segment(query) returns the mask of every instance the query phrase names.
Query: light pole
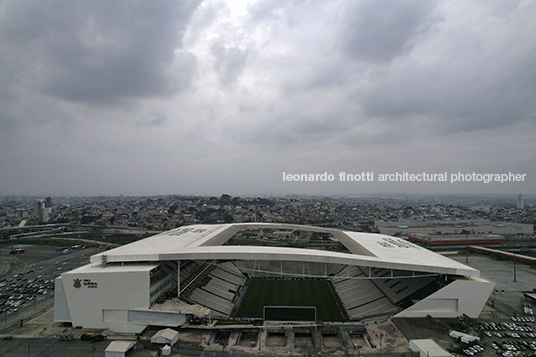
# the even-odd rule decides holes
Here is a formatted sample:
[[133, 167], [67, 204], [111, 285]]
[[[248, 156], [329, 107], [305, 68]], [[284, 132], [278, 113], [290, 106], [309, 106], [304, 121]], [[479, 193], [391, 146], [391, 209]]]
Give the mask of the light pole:
[[502, 286], [496, 285], [494, 289], [493, 294], [492, 307], [494, 307], [494, 304], [496, 300], [496, 293], [501, 292], [505, 293], [504, 292], [504, 290], [500, 287]]
[[462, 230], [462, 233], [465, 233], [466, 237], [466, 263], [468, 263], [468, 235], [469, 231], [467, 230]]
[[512, 281], [516, 282], [517, 281], [516, 278], [516, 250], [515, 252], [516, 248], [514, 244], [514, 251], [513, 249], [514, 257], [514, 280]]

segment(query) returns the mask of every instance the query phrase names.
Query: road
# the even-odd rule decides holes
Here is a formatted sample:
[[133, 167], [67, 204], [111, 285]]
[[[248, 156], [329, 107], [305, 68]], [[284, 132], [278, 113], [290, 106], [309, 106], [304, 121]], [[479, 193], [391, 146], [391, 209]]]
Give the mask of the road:
[[[4, 301], [9, 296], [30, 295], [23, 292], [17, 292], [9, 290], [10, 284], [27, 287], [31, 280], [40, 280], [38, 284], [43, 285], [44, 294], [31, 294], [34, 300], [26, 301], [14, 311], [6, 305], [0, 306], [0, 311], [5, 308], [11, 309], [0, 314], [0, 330], [4, 330], [11, 326], [20, 324], [20, 320], [26, 321], [37, 314], [53, 306], [54, 302], [53, 280], [62, 273], [88, 263], [90, 255], [95, 253], [95, 248], [88, 248], [84, 250], [72, 250], [68, 253], [64, 254], [53, 246], [31, 246], [26, 248], [26, 253], [14, 255], [9, 253], [9, 247], [3, 247], [0, 251], [0, 279], [4, 286], [0, 286], [0, 293], [4, 296], [0, 301]], [[21, 277], [14, 277], [25, 272]]]
[[76, 340], [70, 341], [60, 341], [57, 339], [14, 339], [9, 341], [1, 341], [0, 346], [0, 355], [4, 357], [19, 357], [23, 356], [36, 357], [54, 356], [55, 357], [73, 357], [71, 356], [81, 357], [105, 356], [105, 350], [109, 343], [107, 342], [93, 343], [85, 341]]

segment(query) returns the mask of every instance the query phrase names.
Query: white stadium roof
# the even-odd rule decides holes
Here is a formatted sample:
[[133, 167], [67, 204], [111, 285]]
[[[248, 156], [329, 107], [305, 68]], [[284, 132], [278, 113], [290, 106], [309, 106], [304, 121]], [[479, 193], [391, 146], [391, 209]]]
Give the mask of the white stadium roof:
[[[396, 237], [378, 234], [361, 233], [334, 229], [300, 225], [263, 223], [235, 223], [231, 224], [185, 226], [134, 242], [130, 244], [92, 256], [91, 263], [108, 262], [153, 262], [173, 260], [210, 260], [215, 259], [287, 261], [311, 261], [323, 263], [330, 263], [412, 271], [469, 276], [479, 276], [479, 271]], [[342, 243], [351, 253], [344, 253], [301, 248], [283, 247], [222, 245], [237, 233], [247, 229], [284, 229], [330, 233]]]

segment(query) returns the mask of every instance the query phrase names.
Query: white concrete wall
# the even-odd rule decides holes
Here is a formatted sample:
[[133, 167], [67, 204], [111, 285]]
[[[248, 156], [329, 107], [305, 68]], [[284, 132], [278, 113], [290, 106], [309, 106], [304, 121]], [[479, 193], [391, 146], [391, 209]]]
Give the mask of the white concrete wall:
[[[91, 273], [69, 272], [62, 275], [65, 294], [67, 298], [70, 314], [73, 325], [80, 325], [86, 328], [110, 328], [115, 318], [126, 317], [126, 310], [133, 309], [149, 309], [149, 271], [113, 272], [103, 268], [101, 272]], [[88, 279], [97, 284], [97, 288], [90, 288], [83, 284], [84, 279]], [[82, 279], [82, 285], [78, 288], [74, 287], [74, 279]], [[116, 310], [105, 314], [102, 310]], [[119, 328], [123, 324], [123, 320], [114, 328]]]
[[151, 324], [152, 325], [169, 326], [180, 325], [186, 323], [187, 319], [186, 315], [180, 313], [172, 312], [167, 312], [151, 310], [152, 311], [128, 311], [128, 321], [131, 323], [143, 324], [147, 325]]
[[427, 339], [429, 340], [409, 340], [409, 348], [415, 352], [419, 352], [419, 357], [451, 357], [452, 355], [439, 346], [435, 341]]
[[54, 321], [59, 322], [71, 322], [67, 300], [65, 293], [61, 276], [60, 276], [55, 279], [55, 289], [54, 300], [55, 298], [54, 307], [55, 305], [54, 314]]
[[470, 280], [457, 280], [453, 282], [410, 307], [396, 315], [395, 317], [425, 317], [429, 315], [440, 318], [452, 318], [465, 314], [472, 318], [477, 318], [480, 314], [496, 283], [480, 278], [474, 277]]
[[105, 357], [125, 357], [125, 353], [119, 352], [111, 352], [105, 351]]

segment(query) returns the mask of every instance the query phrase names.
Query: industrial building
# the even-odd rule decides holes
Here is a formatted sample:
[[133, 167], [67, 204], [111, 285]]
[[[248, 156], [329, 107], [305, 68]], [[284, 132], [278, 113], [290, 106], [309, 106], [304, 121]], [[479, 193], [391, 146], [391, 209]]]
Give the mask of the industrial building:
[[439, 247], [452, 246], [458, 247], [469, 244], [477, 244], [481, 245], [488, 244], [502, 244], [507, 242], [507, 240], [504, 236], [489, 234], [456, 234], [448, 235], [426, 234], [411, 234], [407, 237], [410, 241], [414, 241], [427, 247], [441, 246]]
[[[495, 284], [478, 276], [479, 271], [396, 237], [301, 225], [262, 223], [235, 223], [231, 224], [185, 226], [91, 256], [89, 264], [65, 273], [56, 279], [55, 308], [55, 321], [66, 322], [86, 328], [101, 328], [123, 333], [140, 333], [148, 326], [176, 327], [190, 323], [193, 319], [214, 318], [232, 318], [252, 279], [315, 279], [325, 281], [330, 287], [346, 320], [355, 322], [388, 316], [409, 317], [455, 317], [463, 314], [478, 317]], [[308, 234], [320, 235], [327, 238], [314, 244], [307, 240]], [[266, 238], [261, 231], [279, 232]], [[245, 232], [256, 232], [251, 239]], [[294, 232], [287, 235], [283, 231]]]
[[375, 225], [381, 234], [394, 235], [413, 235], [417, 234], [426, 235], [456, 235], [467, 234], [493, 235], [534, 234], [534, 228], [532, 224], [527, 224], [508, 222], [495, 222], [487, 220], [432, 221], [390, 221], [376, 220]]
[[419, 353], [419, 357], [450, 357], [453, 355], [446, 351], [441, 347], [434, 341], [430, 339], [416, 339], [414, 340], [410, 340], [409, 346], [412, 351]]

